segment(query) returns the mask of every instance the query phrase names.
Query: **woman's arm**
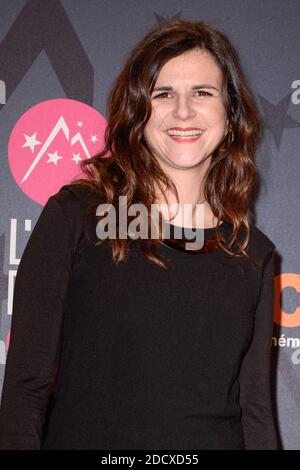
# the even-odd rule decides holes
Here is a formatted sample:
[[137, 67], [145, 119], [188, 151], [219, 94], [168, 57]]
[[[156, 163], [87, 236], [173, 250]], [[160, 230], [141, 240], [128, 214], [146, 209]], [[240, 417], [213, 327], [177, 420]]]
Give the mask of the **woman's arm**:
[[71, 270], [71, 238], [70, 227], [64, 213], [61, 205], [56, 197], [52, 195], [46, 204], [35, 226], [22, 256], [15, 281], [10, 343], [7, 359], [2, 394], [0, 414], [0, 449], [40, 449], [41, 441], [51, 386], [53, 381], [55, 368], [61, 337], [63, 314], [63, 306]]
[[270, 393], [270, 370], [271, 342], [273, 327], [274, 301], [274, 249], [267, 257], [264, 264], [260, 293], [255, 314], [255, 322], [253, 338], [249, 347], [243, 359], [240, 371], [239, 379], [240, 385], [240, 402], [242, 410], [242, 420], [245, 443], [246, 450], [265, 449], [278, 449], [277, 437], [272, 413]]

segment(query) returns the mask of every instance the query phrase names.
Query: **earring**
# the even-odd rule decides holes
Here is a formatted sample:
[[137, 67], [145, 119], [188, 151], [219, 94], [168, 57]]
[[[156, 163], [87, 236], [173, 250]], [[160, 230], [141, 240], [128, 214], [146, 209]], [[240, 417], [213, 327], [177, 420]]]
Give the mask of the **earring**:
[[233, 142], [234, 140], [234, 133], [232, 128], [230, 125], [229, 129], [230, 129], [228, 134], [226, 135], [226, 139], [229, 134], [230, 136], [230, 141], [227, 145], [227, 147], [223, 148], [225, 147], [219, 147], [219, 150], [224, 151], [228, 149]]

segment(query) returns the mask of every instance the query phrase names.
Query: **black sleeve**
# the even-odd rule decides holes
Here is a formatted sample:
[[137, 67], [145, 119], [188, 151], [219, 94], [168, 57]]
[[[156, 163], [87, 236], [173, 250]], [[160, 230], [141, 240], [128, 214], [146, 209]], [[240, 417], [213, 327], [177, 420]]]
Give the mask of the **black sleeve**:
[[267, 257], [263, 266], [262, 282], [255, 315], [254, 333], [249, 347], [242, 361], [239, 377], [240, 387], [240, 401], [242, 412], [242, 423], [246, 450], [264, 450], [278, 449], [277, 437], [272, 412], [270, 390], [270, 371], [271, 349], [271, 342], [273, 327], [274, 301], [274, 249]]
[[0, 414], [0, 449], [40, 449], [41, 439], [50, 392], [54, 374], [62, 329], [63, 311], [63, 305], [71, 270], [71, 249], [70, 228], [62, 207], [55, 197], [51, 196], [44, 207], [26, 246], [17, 271], [14, 289], [10, 345], [8, 350], [2, 394]]

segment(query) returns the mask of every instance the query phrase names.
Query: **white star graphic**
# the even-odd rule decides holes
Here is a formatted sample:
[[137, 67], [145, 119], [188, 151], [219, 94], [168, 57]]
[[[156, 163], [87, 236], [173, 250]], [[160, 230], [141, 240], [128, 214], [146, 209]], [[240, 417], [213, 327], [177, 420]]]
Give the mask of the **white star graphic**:
[[94, 142], [98, 141], [97, 135], [92, 135], [90, 140], [92, 141], [90, 142], [96, 143]]
[[74, 152], [73, 156], [72, 161], [75, 161], [78, 166], [78, 162], [82, 160], [81, 156], [80, 158], [80, 153], [75, 154]]
[[81, 128], [83, 126], [83, 122], [81, 121], [77, 121], [77, 126]]
[[46, 163], [54, 163], [57, 167], [57, 162], [58, 160], [63, 158], [62, 156], [58, 156], [58, 152], [56, 149], [55, 153], [47, 153], [47, 156], [48, 154], [50, 158], [49, 159]]
[[27, 136], [29, 135], [24, 134], [26, 141], [23, 145], [22, 148], [24, 148], [29, 147], [31, 150], [33, 154], [34, 151], [34, 147], [41, 144], [41, 142], [36, 139], [36, 136], [37, 132], [36, 132], [31, 136]]

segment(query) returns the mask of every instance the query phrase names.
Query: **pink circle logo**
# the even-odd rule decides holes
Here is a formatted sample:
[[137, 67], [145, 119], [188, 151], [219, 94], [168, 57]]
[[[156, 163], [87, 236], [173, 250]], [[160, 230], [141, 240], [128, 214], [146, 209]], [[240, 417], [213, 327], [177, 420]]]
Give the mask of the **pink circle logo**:
[[94, 155], [104, 147], [104, 135], [107, 124], [106, 119], [97, 111], [85, 103], [69, 99], [52, 99], [40, 103], [27, 110], [16, 123], [10, 136], [8, 147], [8, 155], [9, 165], [13, 176], [20, 189], [29, 197], [43, 206], [50, 196], [56, 193], [63, 185], [71, 182], [75, 177], [86, 178], [79, 168], [79, 162]]

